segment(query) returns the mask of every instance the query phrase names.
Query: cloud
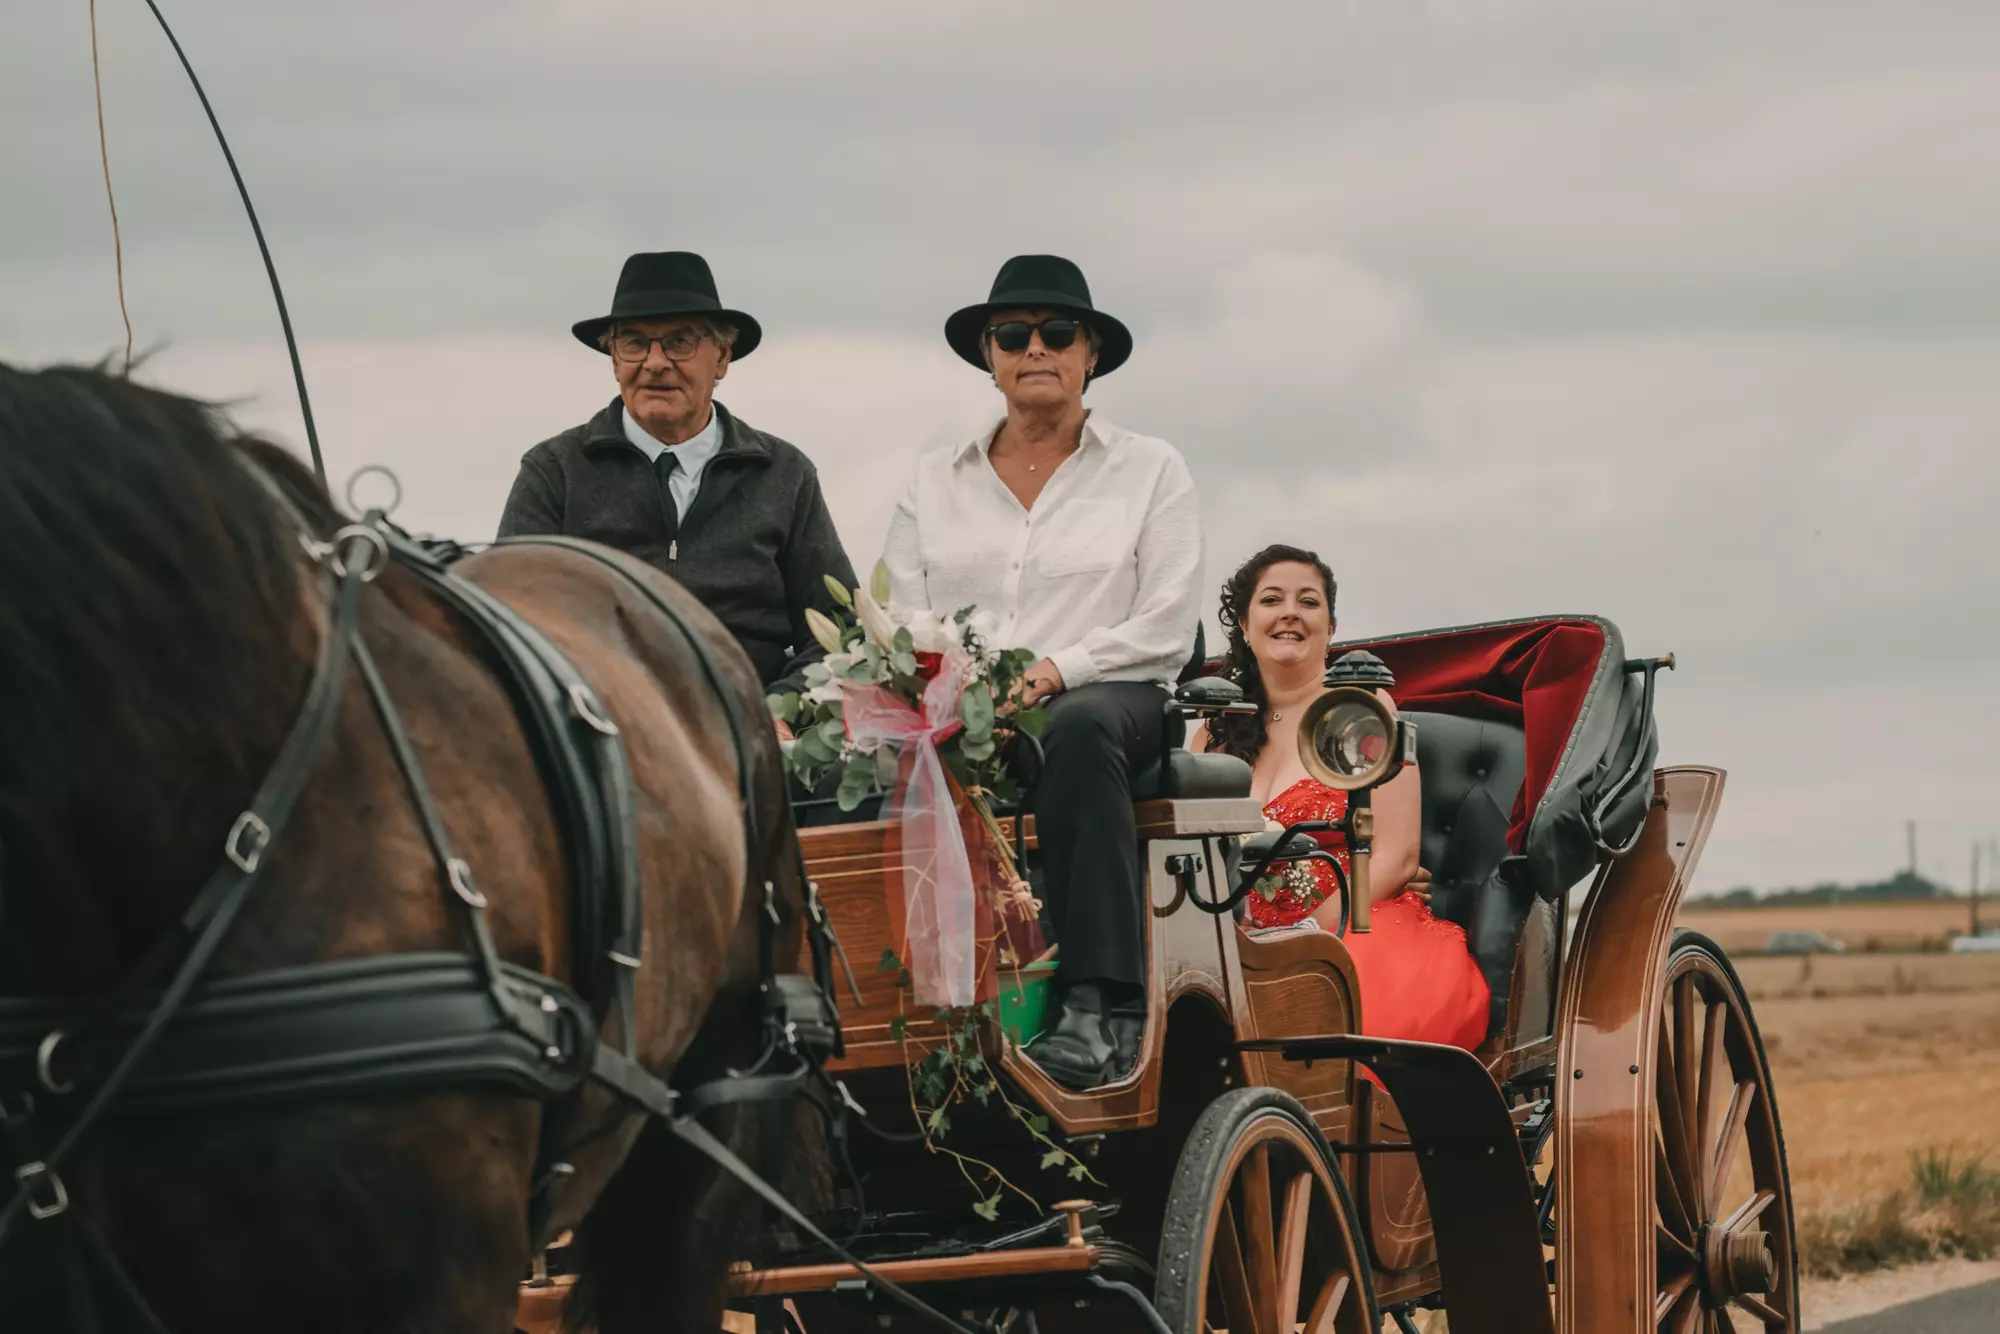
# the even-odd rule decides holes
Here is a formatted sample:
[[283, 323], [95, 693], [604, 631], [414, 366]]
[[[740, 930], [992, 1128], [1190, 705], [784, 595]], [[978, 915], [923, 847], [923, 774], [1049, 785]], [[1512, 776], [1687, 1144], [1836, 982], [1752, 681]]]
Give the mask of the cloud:
[[[521, 451], [606, 401], [610, 376], [565, 328], [602, 305], [625, 252], [682, 244], [702, 250], [770, 337], [724, 386], [730, 407], [811, 453], [857, 564], [866, 567], [916, 453], [970, 436], [998, 407], [991, 385], [944, 350], [938, 329], [1011, 252], [1048, 249], [1082, 260], [1100, 302], [1134, 325], [1137, 356], [1091, 395], [1105, 415], [1179, 444], [1202, 486], [1212, 588], [1246, 552], [1277, 538], [1319, 547], [1342, 574], [1342, 630], [1357, 635], [1544, 611], [1598, 611], [1620, 623], [1634, 652], [1677, 651], [1684, 667], [1661, 686], [1665, 756], [1733, 770], [1700, 886], [1874, 876], [1901, 858], [1901, 820], [1919, 819], [1927, 848], [1956, 849], [2000, 823], [2000, 731], [1988, 698], [2000, 672], [2000, 564], [1993, 547], [2000, 403], [2000, 184], [1986, 161], [2000, 130], [2000, 7], [1967, 1], [1908, 9], [1850, 0], [1797, 9], [1724, 3], [1301, 4], [1092, 6], [1031, 1], [991, 13], [891, 0], [708, 9], [626, 3], [357, 5], [307, 11], [226, 2], [178, 19], [255, 191], [292, 304], [335, 477], [378, 459], [403, 475], [411, 523], [475, 537], [489, 533]], [[259, 262], [198, 109], [144, 15], [101, 9], [111, 152], [139, 342], [169, 341], [151, 376], [221, 398], [296, 443], [296, 409]], [[34, 129], [0, 143], [0, 357], [101, 356], [119, 334], [83, 22], [46, 6], [16, 20], [0, 53], [0, 118]]]

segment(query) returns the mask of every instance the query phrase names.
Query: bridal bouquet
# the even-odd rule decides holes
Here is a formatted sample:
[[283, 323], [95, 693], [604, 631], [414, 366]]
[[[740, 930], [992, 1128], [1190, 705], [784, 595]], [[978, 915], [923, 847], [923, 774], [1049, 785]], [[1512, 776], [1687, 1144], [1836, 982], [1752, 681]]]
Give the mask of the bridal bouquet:
[[900, 898], [909, 971], [918, 1002], [950, 1008], [968, 1007], [994, 990], [993, 970], [982, 966], [981, 945], [990, 947], [991, 962], [1018, 966], [1039, 950], [1034, 902], [993, 815], [991, 801], [1015, 801], [1020, 788], [996, 728], [1039, 735], [1048, 717], [1042, 708], [1010, 712], [1007, 701], [1036, 656], [1028, 649], [992, 647], [994, 619], [970, 607], [945, 615], [890, 608], [888, 569], [878, 563], [868, 587], [849, 590], [829, 576], [831, 596], [853, 617], [831, 618], [809, 608], [806, 619], [827, 657], [806, 669], [804, 692], [769, 696], [771, 715], [794, 729], [786, 762], [805, 787], [814, 791], [838, 765], [837, 802], [851, 812], [870, 795], [889, 790], [901, 837], [902, 891]]

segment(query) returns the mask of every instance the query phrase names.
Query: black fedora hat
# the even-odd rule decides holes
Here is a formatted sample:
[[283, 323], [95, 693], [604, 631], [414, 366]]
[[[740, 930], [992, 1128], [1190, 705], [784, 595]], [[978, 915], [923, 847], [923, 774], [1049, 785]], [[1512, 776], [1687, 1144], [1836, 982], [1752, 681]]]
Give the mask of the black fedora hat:
[[580, 342], [602, 352], [598, 339], [615, 320], [658, 318], [688, 315], [708, 315], [735, 327], [738, 335], [731, 354], [735, 360], [748, 356], [761, 341], [761, 327], [751, 315], [721, 306], [712, 274], [706, 260], [694, 252], [673, 251], [632, 254], [623, 265], [609, 314], [575, 323], [571, 329]]
[[983, 370], [988, 369], [981, 345], [988, 318], [997, 309], [1054, 309], [1081, 315], [1097, 334], [1100, 349], [1094, 375], [1097, 379], [1114, 371], [1127, 360], [1132, 349], [1132, 337], [1123, 322], [1093, 308], [1087, 283], [1079, 267], [1068, 259], [1050, 255], [1024, 255], [1011, 258], [1000, 268], [987, 301], [957, 310], [945, 323], [947, 343], [967, 362]]

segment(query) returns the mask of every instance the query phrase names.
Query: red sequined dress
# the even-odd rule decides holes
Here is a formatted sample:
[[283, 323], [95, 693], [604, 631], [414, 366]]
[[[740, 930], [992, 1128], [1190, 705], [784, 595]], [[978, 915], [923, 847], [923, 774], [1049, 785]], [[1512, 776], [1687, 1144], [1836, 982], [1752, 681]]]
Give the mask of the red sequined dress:
[[[1465, 932], [1458, 924], [1436, 918], [1419, 894], [1408, 891], [1372, 905], [1370, 933], [1348, 933], [1342, 940], [1355, 963], [1361, 989], [1362, 1031], [1368, 1036], [1425, 1041], [1473, 1049], [1486, 1037], [1491, 997], [1488, 984], [1468, 949]], [[1300, 921], [1339, 889], [1330, 866], [1307, 861], [1274, 873], [1244, 901], [1252, 927], [1284, 927]], [[1267, 818], [1286, 825], [1305, 820], [1338, 820], [1346, 813], [1346, 794], [1306, 776], [1273, 797], [1263, 806]], [[1350, 857], [1337, 833], [1318, 836], [1348, 874]]]

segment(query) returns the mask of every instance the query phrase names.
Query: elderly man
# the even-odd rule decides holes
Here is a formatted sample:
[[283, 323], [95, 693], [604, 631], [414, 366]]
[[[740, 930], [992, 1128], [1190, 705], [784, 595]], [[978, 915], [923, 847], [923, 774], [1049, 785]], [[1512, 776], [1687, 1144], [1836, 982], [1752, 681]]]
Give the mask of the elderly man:
[[854, 587], [854, 573], [825, 505], [814, 465], [793, 445], [748, 426], [712, 398], [716, 384], [760, 343], [761, 328], [751, 315], [722, 307], [707, 261], [690, 251], [634, 254], [624, 263], [609, 314], [573, 325], [578, 340], [610, 356], [620, 394], [590, 420], [534, 446], [525, 456], [499, 525], [499, 536], [552, 533], [590, 538], [638, 556], [679, 580], [734, 633], [770, 691], [798, 689], [804, 666], [824, 654], [806, 627], [805, 609], [836, 610], [823, 577]]

